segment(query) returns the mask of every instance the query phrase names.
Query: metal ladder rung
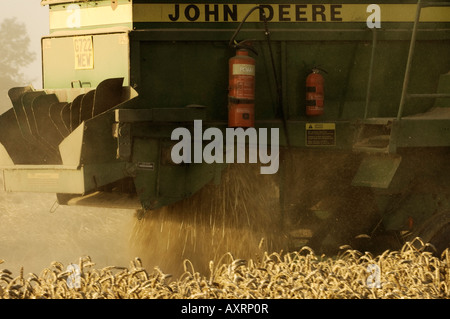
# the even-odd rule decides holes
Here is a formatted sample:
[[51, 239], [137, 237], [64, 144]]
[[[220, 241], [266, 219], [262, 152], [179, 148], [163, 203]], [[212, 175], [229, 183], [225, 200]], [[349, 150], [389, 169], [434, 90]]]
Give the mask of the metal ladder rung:
[[448, 2], [430, 2], [426, 3], [422, 3], [421, 6], [424, 7], [439, 7], [450, 6], [450, 3]]
[[376, 147], [355, 146], [354, 146], [353, 149], [354, 152], [361, 153], [365, 153], [376, 154], [374, 153], [381, 154], [389, 154], [389, 147], [378, 148]]
[[448, 93], [426, 93], [424, 94], [406, 94], [406, 97], [411, 98], [450, 98], [450, 94]]

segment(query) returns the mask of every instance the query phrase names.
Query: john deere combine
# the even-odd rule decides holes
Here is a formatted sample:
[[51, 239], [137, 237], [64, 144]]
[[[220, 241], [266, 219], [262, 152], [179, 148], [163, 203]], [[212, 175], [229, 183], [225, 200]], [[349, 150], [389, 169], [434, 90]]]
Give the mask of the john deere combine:
[[[0, 117], [0, 160], [6, 192], [54, 192], [60, 204], [126, 208], [150, 211], [188, 198], [210, 183], [220, 183], [222, 171], [235, 157], [225, 160], [228, 148], [209, 142], [232, 127], [235, 133], [252, 126], [260, 135], [267, 130], [266, 161], [258, 159], [265, 166], [270, 153], [279, 181], [279, 197], [284, 227], [295, 242], [322, 245], [338, 230], [345, 230], [342, 238], [352, 238], [361, 233], [372, 235], [380, 229], [398, 234], [408, 231], [434, 243], [438, 250], [450, 244], [450, 1], [353, 1], [248, 1], [204, 1], [98, 0], [44, 0], [50, 11], [50, 34], [42, 39], [43, 90], [28, 87], [12, 88], [9, 93], [13, 107]], [[214, 148], [210, 159], [193, 157], [198, 146]], [[191, 133], [192, 151], [178, 144], [186, 132]]]

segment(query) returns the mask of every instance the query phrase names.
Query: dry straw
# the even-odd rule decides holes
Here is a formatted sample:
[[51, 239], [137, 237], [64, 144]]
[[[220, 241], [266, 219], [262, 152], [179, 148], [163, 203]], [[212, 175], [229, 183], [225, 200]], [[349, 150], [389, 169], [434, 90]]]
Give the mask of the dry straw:
[[[362, 298], [369, 299], [428, 298], [433, 299], [450, 297], [450, 252], [447, 248], [439, 258], [425, 251], [426, 245], [417, 237], [420, 246], [408, 242], [398, 251], [386, 251], [377, 257], [351, 249], [344, 250], [337, 258], [326, 258], [317, 256], [310, 248], [305, 247], [299, 251], [286, 254], [265, 252], [259, 259], [245, 259], [236, 258], [230, 253], [226, 253], [216, 263], [212, 261], [208, 263], [209, 274], [205, 276], [198, 272], [191, 261], [187, 259], [182, 262], [183, 274], [177, 278], [173, 278], [156, 266], [150, 273], [144, 268], [141, 260], [137, 258], [130, 262], [129, 268], [111, 266], [96, 269], [88, 256], [79, 259], [81, 285], [77, 288], [70, 288], [67, 283], [70, 274], [60, 262], [54, 262], [39, 275], [31, 274], [24, 276], [22, 267], [19, 275], [15, 277], [9, 270], [4, 269], [0, 271], [0, 298], [9, 299], [36, 298], [71, 299], [75, 298], [98, 299], [149, 298], [182, 299], [213, 298], [231, 299], [264, 298], [299, 298], [332, 299]], [[368, 267], [375, 264], [380, 269], [379, 286], [368, 286]]]

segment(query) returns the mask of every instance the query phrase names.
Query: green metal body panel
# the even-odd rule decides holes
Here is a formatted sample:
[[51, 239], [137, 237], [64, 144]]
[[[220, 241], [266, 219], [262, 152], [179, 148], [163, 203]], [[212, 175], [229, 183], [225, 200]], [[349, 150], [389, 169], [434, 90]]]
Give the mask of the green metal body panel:
[[[60, 89], [74, 87], [89, 87], [94, 88], [105, 79], [109, 78], [124, 77], [124, 85], [129, 86], [129, 57], [128, 32], [124, 29], [115, 28], [107, 31], [107, 33], [97, 33], [85, 35], [80, 37], [66, 32], [61, 36], [57, 36], [43, 37], [42, 42], [43, 84], [45, 88]], [[91, 68], [83, 69], [81, 64], [77, 69], [78, 57], [81, 59], [85, 58], [89, 59], [93, 59]], [[82, 42], [76, 45], [74, 41], [81, 38], [86, 38], [91, 39], [93, 45]], [[77, 54], [76, 47], [81, 46], [80, 53]]]
[[[188, 197], [210, 182], [218, 182], [224, 163], [175, 165], [170, 159], [171, 133], [175, 128], [186, 127], [192, 131], [193, 120], [202, 119], [205, 127], [227, 128], [228, 104], [228, 61], [236, 52], [228, 44], [243, 18], [256, 4], [250, 1], [231, 3], [225, 1], [169, 2], [136, 0], [102, 1], [49, 1], [41, 2], [50, 9], [50, 35], [42, 39], [44, 92], [58, 92], [59, 101], [77, 105], [76, 97], [82, 93], [86, 105], [106, 106], [82, 119], [55, 145], [56, 163], [46, 163], [45, 158], [28, 166], [13, 162], [14, 150], [5, 129], [0, 161], [4, 166], [6, 189], [13, 191], [47, 191], [59, 193], [63, 203], [82, 202], [78, 197], [103, 192], [113, 192], [118, 189], [137, 197], [143, 209], [154, 209]], [[386, 212], [385, 198], [397, 193], [412, 179], [402, 168], [415, 159], [406, 150], [434, 148], [448, 149], [450, 143], [450, 7], [446, 1], [437, 2], [443, 7], [423, 7], [420, 20], [415, 24], [417, 1], [378, 2], [381, 13], [381, 28], [369, 28], [371, 1], [330, 1], [324, 4], [307, 1], [264, 1], [259, 2], [267, 11], [269, 21], [265, 24], [258, 10], [253, 12], [237, 34], [236, 41], [250, 39], [255, 50], [256, 69], [255, 128], [279, 128], [281, 150], [292, 150], [324, 156], [350, 158], [349, 162], [356, 167], [342, 183], [345, 187], [368, 187], [380, 192], [380, 209]], [[325, 112], [322, 116], [308, 117], [305, 112], [306, 78], [313, 66], [325, 69]], [[17, 107], [0, 119], [5, 123], [16, 117], [20, 125], [16, 136], [29, 137], [24, 118]], [[322, 134], [320, 126], [333, 127], [328, 131], [333, 141], [318, 146], [310, 138], [315, 134]], [[121, 78], [124, 92], [120, 98], [113, 98], [118, 85], [104, 80]], [[394, 219], [403, 220], [407, 213], [398, 213]], [[321, 190], [342, 185], [338, 182]]]
[[[156, 108], [182, 107], [188, 104], [206, 105], [210, 120], [225, 120], [227, 113], [227, 61], [233, 54], [228, 42], [244, 14], [254, 5], [250, 2], [237, 5], [218, 0], [215, 4], [182, 2], [134, 1], [118, 1], [118, 7], [131, 7], [133, 16], [109, 8], [110, 13], [132, 21], [125, 34], [104, 35], [105, 30], [96, 28], [87, 17], [87, 13], [103, 18], [97, 11], [111, 7], [111, 1], [76, 1], [81, 11], [81, 26], [75, 29], [81, 34], [100, 32], [94, 38], [94, 57], [95, 70], [73, 70], [73, 37], [57, 37], [61, 32], [55, 29], [51, 47], [55, 46], [55, 53], [66, 58], [57, 58], [44, 48], [44, 84], [46, 88], [67, 87], [69, 81], [91, 82], [93, 88], [104, 78], [123, 76], [126, 84], [134, 86], [144, 99], [152, 101]], [[368, 104], [368, 117], [394, 117], [397, 113], [402, 91], [402, 86], [416, 4], [415, 1], [402, 1], [395, 4], [388, 2], [379, 4], [385, 16], [381, 29], [369, 29], [366, 24], [368, 2], [353, 1], [331, 4], [311, 4], [306, 1], [299, 1], [294, 4], [281, 1], [261, 1], [269, 10], [269, 27], [285, 113], [290, 120], [305, 120], [304, 103], [305, 89], [303, 82], [310, 69], [319, 64], [326, 72], [326, 113], [313, 121], [332, 121], [362, 118], [364, 114], [368, 88], [369, 71], [372, 71], [370, 91], [384, 94], [372, 94]], [[414, 63], [409, 87], [412, 93], [435, 92], [440, 76], [450, 70], [450, 62], [444, 58], [450, 50], [448, 8], [424, 8], [413, 61], [429, 61]], [[256, 92], [257, 120], [271, 120], [280, 116], [276, 90], [268, 47], [264, 33], [264, 24], [259, 21], [259, 13], [255, 10], [239, 35], [239, 39], [254, 39], [254, 46], [258, 53]], [[434, 103], [433, 99], [409, 100], [405, 107], [404, 116], [427, 111]], [[67, 1], [46, 1], [52, 11], [67, 11]], [[173, 21], [177, 8], [181, 15], [192, 15], [197, 19]], [[371, 53], [375, 57], [371, 68], [370, 63]], [[302, 13], [297, 21], [295, 15], [297, 11]], [[177, 87], [179, 94], [173, 94], [173, 87]], [[46, 66], [46, 55], [50, 63]], [[67, 19], [71, 12], [65, 12]], [[426, 10], [435, 10], [428, 14]]]
[[[282, 84], [283, 104], [290, 119], [306, 119], [304, 108], [305, 89], [303, 83], [310, 69], [317, 64], [329, 72], [325, 77], [327, 94], [326, 99], [327, 113], [313, 120], [320, 121], [331, 121], [360, 118], [364, 116], [371, 50], [372, 34], [370, 30], [355, 30], [349, 29], [338, 31], [333, 30], [318, 32], [314, 29], [307, 30], [301, 29], [298, 33], [278, 32], [275, 27], [271, 32], [278, 74]], [[139, 87], [150, 87], [150, 82], [155, 89], [142, 92], [151, 99], [160, 98], [161, 107], [183, 106], [191, 94], [193, 102], [209, 106], [212, 118], [225, 118], [227, 102], [226, 91], [220, 88], [227, 87], [227, 59], [233, 55], [233, 50], [228, 48], [226, 42], [233, 34], [214, 30], [196, 31], [192, 40], [187, 30], [168, 30], [155, 32], [137, 31], [130, 34], [133, 49], [131, 54], [133, 79]], [[408, 38], [411, 33], [407, 30], [399, 30], [401, 40], [383, 40], [383, 34], [389, 36], [395, 30], [377, 31], [378, 44], [376, 48], [371, 92], [383, 92], [383, 94], [373, 94], [369, 106], [369, 117], [388, 117], [397, 115], [409, 43]], [[426, 41], [416, 46], [416, 57], [418, 61], [440, 61], [432, 63], [415, 63], [410, 87], [413, 92], [434, 92], [438, 84], [439, 76], [447, 72], [450, 66], [448, 61], [442, 59], [442, 53], [450, 51], [449, 32], [432, 42]], [[277, 100], [269, 55], [263, 31], [259, 29], [251, 32], [241, 32], [242, 38], [256, 39], [255, 48], [259, 52], [256, 73], [257, 78], [256, 89], [257, 120], [273, 119], [277, 112], [276, 106]], [[433, 104], [433, 100], [411, 101], [405, 106], [405, 115], [427, 111]], [[173, 95], [170, 87], [163, 84], [169, 82], [183, 89], [182, 94]], [[178, 63], [157, 63], [172, 56]], [[204, 69], [201, 77], [191, 80], [191, 74], [196, 74]], [[141, 74], [140, 70], [156, 70]]]

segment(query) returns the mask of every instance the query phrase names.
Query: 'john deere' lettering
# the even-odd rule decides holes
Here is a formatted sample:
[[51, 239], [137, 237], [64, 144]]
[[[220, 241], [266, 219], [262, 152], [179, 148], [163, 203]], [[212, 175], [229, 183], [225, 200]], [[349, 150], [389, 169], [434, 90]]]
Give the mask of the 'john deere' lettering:
[[169, 20], [175, 22], [180, 20], [185, 20], [190, 22], [201, 21], [207, 22], [214, 21], [212, 22], [225, 21], [237, 21], [237, 5], [221, 5], [220, 7], [216, 4], [206, 4], [202, 6], [191, 4], [184, 6], [181, 10], [179, 4], [174, 4], [174, 12], [168, 15]]
[[[225, 4], [174, 4], [172, 9], [167, 15], [168, 20], [174, 22], [235, 22], [240, 21], [248, 10], [253, 5], [247, 5]], [[280, 4], [276, 5], [262, 5], [265, 11], [268, 21], [281, 22], [337, 22], [342, 21], [341, 13], [342, 5], [336, 4]], [[250, 20], [255, 21], [263, 21], [263, 16], [261, 12]]]

